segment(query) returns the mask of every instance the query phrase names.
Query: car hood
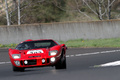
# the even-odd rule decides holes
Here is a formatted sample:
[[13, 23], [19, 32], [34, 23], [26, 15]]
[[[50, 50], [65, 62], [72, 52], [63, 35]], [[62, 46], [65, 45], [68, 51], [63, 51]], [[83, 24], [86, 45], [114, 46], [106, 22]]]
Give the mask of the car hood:
[[[10, 49], [9, 50], [9, 55], [12, 56], [12, 54], [21, 54], [21, 58], [25, 58], [37, 56], [40, 57], [38, 56], [43, 57], [51, 57], [49, 55], [49, 51], [56, 50], [58, 50], [58, 53], [61, 53], [62, 48], [60, 47], [62, 46], [57, 45], [59, 46], [55, 46], [50, 48], [44, 48], [34, 49], [24, 50]], [[58, 55], [59, 55], [60, 54], [58, 54]]]
[[9, 50], [9, 54], [12, 54], [10, 55], [15, 54], [21, 54], [21, 58], [23, 56], [38, 56], [36, 55], [44, 56], [48, 56], [49, 54], [49, 49], [47, 48], [43, 48], [41, 49], [37, 49], [23, 50], [19, 50], [13, 49]]

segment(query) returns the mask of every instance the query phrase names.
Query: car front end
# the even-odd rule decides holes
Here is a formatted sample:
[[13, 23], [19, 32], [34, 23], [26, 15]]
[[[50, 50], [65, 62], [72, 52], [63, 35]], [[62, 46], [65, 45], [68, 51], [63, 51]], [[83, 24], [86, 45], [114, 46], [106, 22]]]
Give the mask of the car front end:
[[12, 50], [8, 51], [13, 54], [8, 55], [10, 56], [10, 59], [13, 65], [17, 67], [25, 67], [23, 68], [27, 67], [31, 67], [44, 66], [54, 66], [60, 58], [61, 54], [61, 52], [56, 50], [49, 51], [49, 49], [39, 49], [35, 50], [26, 50], [20, 51], [16, 50]]

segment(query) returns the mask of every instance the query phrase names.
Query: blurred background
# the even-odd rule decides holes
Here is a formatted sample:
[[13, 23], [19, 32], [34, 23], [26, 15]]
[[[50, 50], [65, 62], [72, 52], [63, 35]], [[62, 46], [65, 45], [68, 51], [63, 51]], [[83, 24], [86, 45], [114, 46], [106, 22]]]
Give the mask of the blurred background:
[[0, 25], [12, 25], [23, 24], [40, 23], [44, 23], [57, 22], [74, 21], [80, 21], [103, 20], [116, 19], [120, 19], [120, 0], [0, 0]]

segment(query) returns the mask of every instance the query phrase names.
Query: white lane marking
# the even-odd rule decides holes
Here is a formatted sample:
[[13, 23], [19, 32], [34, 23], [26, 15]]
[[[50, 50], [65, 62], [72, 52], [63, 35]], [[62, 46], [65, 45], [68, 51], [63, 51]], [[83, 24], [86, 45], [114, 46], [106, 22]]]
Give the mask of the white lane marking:
[[70, 55], [70, 57], [74, 57], [76, 55]]
[[113, 61], [115, 62], [111, 62], [99, 65], [95, 65], [94, 67], [105, 67], [116, 66], [120, 66], [120, 61]]
[[[113, 50], [109, 51], [105, 51], [99, 52], [87, 53], [80, 54], [70, 55], [66, 55], [67, 58], [72, 57], [74, 57], [84, 56], [91, 55], [100, 54], [109, 53], [120, 52], [120, 50]], [[9, 61], [7, 62], [0, 62], [0, 64], [8, 64], [12, 62]]]
[[8, 64], [12, 62], [9, 61], [7, 62], [0, 62], [0, 64]]
[[83, 54], [77, 54], [74, 56], [81, 56]]
[[113, 61], [115, 62], [111, 62], [99, 65], [102, 67], [115, 66], [119, 66], [120, 65], [120, 61]]
[[91, 55], [102, 54], [109, 53], [120, 52], [120, 50], [112, 50], [111, 51], [107, 51], [97, 52], [89, 53], [77, 54], [73, 55], [75, 56], [71, 55], [66, 55], [66, 57], [73, 57], [84, 56]]
[[66, 55], [66, 57], [71, 57], [68, 55]]

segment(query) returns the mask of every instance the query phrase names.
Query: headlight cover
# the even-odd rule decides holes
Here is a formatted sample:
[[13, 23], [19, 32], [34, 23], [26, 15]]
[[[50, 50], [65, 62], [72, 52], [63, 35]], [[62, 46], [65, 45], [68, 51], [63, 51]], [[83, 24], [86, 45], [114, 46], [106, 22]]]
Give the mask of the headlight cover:
[[17, 59], [21, 58], [21, 54], [14, 54], [12, 55], [13, 59]]
[[50, 51], [49, 54], [50, 56], [54, 56], [59, 52], [56, 50], [52, 50], [54, 51]]

